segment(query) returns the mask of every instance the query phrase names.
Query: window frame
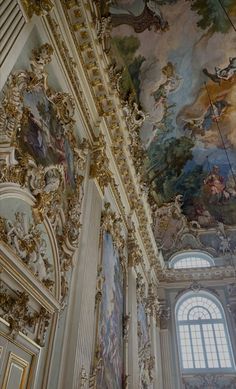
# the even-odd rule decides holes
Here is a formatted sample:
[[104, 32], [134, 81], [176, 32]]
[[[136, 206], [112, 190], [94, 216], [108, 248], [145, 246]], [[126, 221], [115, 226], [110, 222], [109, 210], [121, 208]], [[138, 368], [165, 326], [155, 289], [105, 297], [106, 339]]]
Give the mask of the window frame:
[[[236, 370], [234, 350], [232, 345], [230, 333], [228, 325], [227, 317], [223, 306], [220, 300], [215, 296], [212, 293], [202, 290], [196, 292], [192, 291], [188, 291], [177, 300], [175, 307], [175, 327], [177, 343], [177, 350], [179, 358], [180, 370], [183, 375], [202, 374], [215, 373], [220, 374], [231, 373], [235, 373]], [[183, 366], [183, 358], [181, 346], [180, 326], [179, 322], [182, 325], [188, 325], [188, 333], [191, 333], [190, 329], [191, 325], [193, 326], [194, 324], [200, 326], [203, 353], [204, 357], [204, 361], [207, 366], [208, 359], [205, 348], [205, 342], [203, 334], [202, 324], [211, 324], [214, 337], [214, 346], [217, 351], [217, 358], [219, 366], [219, 353], [218, 348], [216, 340], [215, 330], [212, 324], [223, 324], [224, 331], [230, 359], [231, 367], [218, 367], [214, 368], [204, 367], [200, 367], [187, 368]], [[221, 315], [221, 319], [214, 319], [192, 320], [188, 320], [178, 321], [178, 315], [179, 307], [187, 300], [192, 297], [196, 297], [197, 296], [204, 297], [208, 299], [215, 304], [220, 311]], [[195, 365], [196, 359], [194, 359], [193, 350], [193, 345], [191, 335], [189, 335], [190, 341], [191, 352], [193, 359], [193, 366]]]
[[[177, 270], [183, 270], [196, 269], [215, 267], [215, 263], [213, 257], [209, 254], [204, 252], [198, 251], [187, 251], [176, 254], [170, 258], [169, 264], [169, 268]], [[176, 268], [175, 265], [182, 260], [184, 260], [188, 258], [192, 258], [193, 256], [194, 258], [204, 260], [208, 262], [209, 266], [202, 266], [184, 267]]]

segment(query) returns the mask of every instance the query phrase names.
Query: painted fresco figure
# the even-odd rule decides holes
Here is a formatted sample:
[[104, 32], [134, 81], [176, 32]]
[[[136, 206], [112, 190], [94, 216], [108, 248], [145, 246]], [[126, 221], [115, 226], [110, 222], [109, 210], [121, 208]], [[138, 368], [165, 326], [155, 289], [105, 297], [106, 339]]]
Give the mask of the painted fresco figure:
[[221, 80], [225, 80], [226, 81], [231, 80], [231, 79], [236, 73], [236, 57], [232, 58], [229, 58], [229, 65], [226, 67], [221, 69], [220, 67], [215, 67], [215, 73], [211, 73], [205, 68], [203, 69], [203, 73], [209, 77], [213, 82], [220, 83]]
[[206, 192], [210, 195], [210, 200], [211, 204], [215, 200], [219, 201], [224, 199], [228, 199], [229, 195], [226, 189], [223, 177], [220, 175], [219, 171], [219, 167], [215, 165], [210, 173], [204, 181], [204, 188]]

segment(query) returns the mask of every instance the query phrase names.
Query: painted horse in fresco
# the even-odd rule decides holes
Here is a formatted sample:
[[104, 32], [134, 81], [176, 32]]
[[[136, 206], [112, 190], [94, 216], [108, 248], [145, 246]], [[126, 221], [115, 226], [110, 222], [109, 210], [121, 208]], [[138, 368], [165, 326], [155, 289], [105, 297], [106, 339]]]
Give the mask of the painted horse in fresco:
[[150, 0], [148, 1], [146, 0], [144, 8], [141, 14], [137, 16], [130, 12], [122, 14], [111, 14], [113, 28], [124, 24], [129, 25], [133, 27], [136, 33], [141, 33], [147, 29], [150, 30], [153, 26], [155, 31], [160, 31], [158, 30], [166, 31], [169, 27], [168, 22], [164, 18], [161, 11], [156, 5], [154, 1]]

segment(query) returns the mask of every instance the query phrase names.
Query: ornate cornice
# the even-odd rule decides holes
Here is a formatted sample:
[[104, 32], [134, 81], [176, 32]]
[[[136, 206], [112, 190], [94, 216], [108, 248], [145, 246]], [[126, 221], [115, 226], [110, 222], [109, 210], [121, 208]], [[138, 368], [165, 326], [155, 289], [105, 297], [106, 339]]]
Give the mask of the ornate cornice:
[[229, 265], [227, 266], [219, 266], [202, 268], [180, 269], [170, 269], [164, 268], [159, 274], [159, 279], [160, 283], [181, 282], [185, 281], [210, 280], [215, 280], [230, 279], [234, 279], [235, 275], [235, 270], [234, 266]]
[[[94, 11], [90, 7], [91, 3], [77, 2], [71, 2], [69, 6], [66, 1], [62, 3], [63, 10], [70, 30], [71, 35], [84, 71], [97, 111], [98, 116], [103, 117], [105, 125], [112, 143], [110, 150], [124, 187], [129, 201], [130, 209], [134, 210], [138, 218], [140, 235], [148, 258], [151, 264], [155, 264], [156, 270], [160, 270], [160, 265], [154, 237], [150, 227], [151, 223], [151, 213], [148, 205], [146, 201], [146, 197], [143, 193], [143, 183], [140, 183], [140, 175], [137, 171], [134, 162], [130, 163], [136, 145], [138, 125], [141, 125], [141, 118], [138, 119], [137, 112], [140, 113], [139, 108], [131, 103], [131, 107], [127, 118], [126, 114], [124, 104], [120, 99], [118, 93], [117, 88], [112, 88], [110, 80], [112, 64], [105, 53], [103, 52], [97, 36], [96, 27], [93, 16]], [[127, 123], [131, 120], [134, 131], [131, 138], [129, 132]], [[140, 124], [136, 122], [140, 120]]]

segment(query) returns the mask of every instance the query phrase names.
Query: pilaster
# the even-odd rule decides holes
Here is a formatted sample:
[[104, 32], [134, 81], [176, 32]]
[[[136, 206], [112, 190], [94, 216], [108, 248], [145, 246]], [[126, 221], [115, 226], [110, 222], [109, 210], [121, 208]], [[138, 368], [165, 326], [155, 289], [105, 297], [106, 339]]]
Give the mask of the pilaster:
[[69, 305], [68, 320], [68, 324], [64, 342], [63, 359], [61, 367], [61, 373], [58, 388], [80, 388], [81, 371], [84, 369], [88, 374], [90, 370], [90, 366], [93, 356], [93, 346], [95, 318], [94, 312], [95, 304], [97, 267], [99, 252], [99, 241], [100, 223], [102, 204], [102, 200], [94, 181], [90, 180], [88, 184], [83, 225], [81, 237], [80, 251], [76, 267], [74, 270]]
[[129, 385], [129, 389], [137, 389], [139, 384], [139, 375], [138, 354], [138, 350], [137, 327], [137, 307], [136, 284], [136, 273], [134, 267], [128, 267], [128, 281], [129, 285], [128, 298], [128, 311], [130, 312], [131, 318], [130, 329], [129, 333], [128, 354], [129, 365], [128, 368], [129, 380], [128, 378]]

